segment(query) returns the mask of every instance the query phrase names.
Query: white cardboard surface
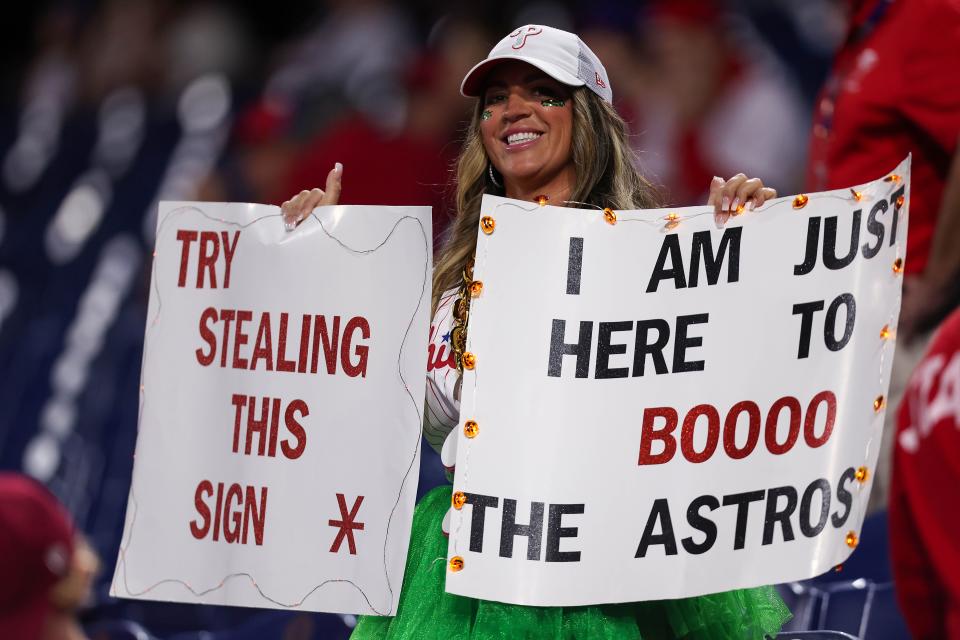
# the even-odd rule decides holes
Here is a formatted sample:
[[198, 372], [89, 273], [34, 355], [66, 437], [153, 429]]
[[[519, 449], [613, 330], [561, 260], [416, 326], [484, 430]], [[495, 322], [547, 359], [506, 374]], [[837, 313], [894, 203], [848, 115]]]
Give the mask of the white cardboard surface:
[[[430, 209], [426, 207], [323, 206], [290, 234], [284, 231], [277, 207], [241, 204], [164, 202], [160, 207], [143, 361], [140, 418], [134, 474], [112, 594], [123, 597], [317, 611], [390, 615], [397, 609], [417, 483], [431, 274]], [[255, 397], [254, 420], [261, 419], [266, 397], [270, 415], [264, 429], [264, 455], [259, 455], [260, 435], [250, 432], [251, 451], [246, 454], [249, 406], [234, 396]], [[251, 312], [241, 329], [248, 341], [237, 348], [237, 322], [231, 318], [224, 354], [224, 326], [231, 310]], [[210, 268], [203, 269], [203, 288], [197, 288], [201, 247], [210, 257], [218, 244], [213, 264], [217, 288], [211, 287]], [[302, 365], [300, 346], [304, 315], [312, 332], [322, 314], [327, 333], [310, 333]], [[198, 233], [185, 262], [179, 232]], [[271, 345], [259, 333], [264, 313], [269, 314]], [[233, 247], [228, 288], [224, 240]], [[364, 528], [345, 528], [339, 496], [354, 524]], [[274, 413], [278, 417], [275, 455], [270, 455]], [[256, 348], [272, 356], [258, 358], [251, 371]], [[282, 314], [286, 314], [286, 339], [282, 338]], [[223, 507], [216, 508], [222, 482]]]
[[[909, 197], [909, 158], [894, 170], [900, 182], [879, 180], [859, 187], [859, 203], [848, 189], [809, 195], [807, 206], [795, 210], [792, 196], [766, 203], [763, 209], [735, 217], [720, 231], [709, 207], [619, 212], [614, 226], [598, 210], [577, 210], [485, 197], [482, 212], [497, 220], [493, 234], [478, 233], [475, 278], [484, 282], [483, 293], [472, 302], [467, 349], [478, 357], [476, 368], [464, 374], [461, 421], [476, 420], [480, 431], [476, 438], [459, 437], [454, 490], [466, 492], [471, 501], [452, 516], [449, 555], [464, 558], [464, 569], [447, 573], [446, 588], [450, 593], [525, 605], [576, 605], [683, 597], [812, 577], [844, 561], [851, 552], [846, 535], [860, 532], [871, 485], [851, 477], [861, 465], [874, 470], [885, 410], [874, 411], [874, 400], [887, 392], [895, 341], [880, 338], [883, 325], [897, 326], [902, 278], [891, 266], [904, 255]], [[667, 258], [662, 268], [680, 267], [689, 286], [694, 236], [707, 233], [716, 253], [725, 232], [732, 235], [717, 284], [708, 285], [702, 250], [697, 286], [678, 287], [671, 277], [648, 289], [665, 243], [677, 242], [682, 266]], [[692, 407], [712, 404], [719, 417], [717, 448], [705, 461], [691, 462], [682, 453], [683, 420]], [[641, 465], [644, 415], [659, 407], [677, 411], [676, 452], [668, 462]], [[725, 452], [725, 419], [733, 406], [745, 400], [757, 407], [759, 427], [755, 448], [737, 460]], [[773, 454], [766, 445], [767, 417], [770, 407], [783, 397], [795, 398], [800, 408], [797, 442], [786, 452]], [[637, 320], [664, 319], [671, 330], [663, 355], [669, 371], [658, 375], [648, 354], [642, 376], [634, 365]], [[589, 367], [584, 378], [576, 377], [576, 355], [561, 356], [560, 376], [549, 375], [553, 320], [565, 320], [564, 343], [577, 343], [581, 321], [592, 321]], [[811, 400], [823, 391], [837, 399], [831, 436], [819, 446], [809, 446], [804, 425]], [[822, 259], [824, 229], [835, 228], [837, 257], [848, 254], [856, 210], [861, 211], [855, 258], [844, 268], [828, 269]], [[677, 317], [708, 313], [708, 322], [688, 324], [685, 362], [703, 361], [703, 370], [674, 371]], [[833, 332], [824, 331], [827, 311], [843, 293], [855, 298], [856, 314], [849, 341], [839, 350], [828, 349], [825, 332], [838, 342], [845, 333], [847, 305], [836, 303]], [[629, 329], [610, 333], [607, 368], [627, 370], [626, 377], [597, 378], [600, 323], [623, 322]], [[808, 357], [799, 358], [802, 315], [794, 314], [794, 304], [824, 302], [812, 318]], [[795, 266], [803, 263], [810, 221], [819, 218], [817, 263], [809, 273], [795, 276]], [[571, 238], [583, 238], [579, 293], [567, 294]], [[731, 428], [731, 449], [749, 449], [749, 408]], [[693, 422], [692, 454], [709, 450], [707, 416]], [[809, 434], [815, 444], [824, 433], [828, 402], [821, 403]], [[740, 233], [738, 280], [728, 282], [733, 232]], [[774, 448], [788, 440], [790, 420], [785, 408], [776, 423]], [[893, 237], [891, 231], [898, 189], [906, 196]], [[648, 458], [664, 452], [664, 440], [651, 441]], [[738, 500], [744, 502], [740, 546], [737, 541]], [[498, 501], [482, 509], [476, 506], [477, 495]], [[666, 229], [670, 212], [678, 213], [680, 225]], [[880, 227], [884, 237], [872, 259], [864, 256], [876, 247]], [[662, 430], [667, 418], [656, 418], [652, 424]], [[508, 500], [515, 501], [515, 514], [506, 513]], [[667, 514], [673, 535], [664, 535]], [[786, 511], [788, 527], [775, 516]]]

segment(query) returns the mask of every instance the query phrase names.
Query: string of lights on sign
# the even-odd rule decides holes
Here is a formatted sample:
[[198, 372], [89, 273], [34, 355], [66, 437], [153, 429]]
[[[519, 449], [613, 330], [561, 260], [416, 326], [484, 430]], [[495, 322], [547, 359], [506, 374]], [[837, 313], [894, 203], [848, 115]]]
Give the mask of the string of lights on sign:
[[[682, 215], [674, 210], [653, 219], [631, 218], [621, 218], [616, 210], [576, 201], [563, 201], [562, 205], [577, 205], [597, 209], [607, 224], [638, 222], [658, 228], [665, 233], [675, 231], [683, 222], [705, 215], [713, 215], [712, 211]], [[855, 469], [854, 477], [861, 492], [856, 507], [860, 512], [863, 508], [862, 491], [871, 474], [867, 463], [872, 445], [882, 432], [883, 420], [882, 415], [887, 404], [885, 396], [879, 393], [872, 402], [873, 425], [863, 456], [862, 464]], [[878, 332], [880, 352], [878, 388], [884, 388], [884, 366], [888, 352], [896, 336], [896, 318], [892, 313], [888, 320]], [[779, 199], [755, 210], [767, 212], [789, 206], [798, 211], [804, 209], [811, 200], [811, 196], [800, 194], [791, 199]], [[852, 203], [859, 203], [873, 198], [875, 194], [851, 188], [847, 195], [824, 193], [813, 196], [818, 199], [836, 199]], [[461, 357], [463, 368], [474, 372], [473, 380], [474, 388], [472, 414], [476, 408], [476, 395], [478, 357], [474, 352], [465, 351]], [[536, 204], [530, 208], [514, 203], [502, 203], [496, 206], [493, 215], [503, 207], [515, 208], [531, 214], [549, 203], [549, 199], [545, 194], [535, 198]], [[496, 232], [496, 217], [488, 214], [480, 216], [479, 229], [484, 235], [491, 236]], [[464, 437], [472, 440], [480, 435], [480, 426], [475, 419], [466, 419], [463, 424]], [[454, 554], [449, 561], [449, 571], [461, 572], [465, 567], [465, 560], [454, 548]], [[452, 495], [452, 507], [459, 512], [468, 501], [467, 493], [457, 490]], [[480, 280], [474, 280], [467, 285], [467, 291], [471, 299], [479, 297], [485, 288]], [[898, 255], [891, 265], [891, 277], [900, 277], [904, 270], [904, 259]], [[856, 531], [850, 529], [844, 536], [844, 543], [852, 549], [858, 545], [859, 539]], [[901, 194], [894, 202], [895, 212], [903, 215], [906, 198]], [[897, 174], [890, 174], [882, 180], [887, 183], [899, 184], [903, 178]], [[743, 203], [728, 214], [735, 217], [744, 214], [747, 209]], [[469, 473], [469, 460], [470, 448], [467, 447], [464, 472]], [[468, 486], [468, 478], [464, 477], [464, 486]], [[836, 565], [835, 570], [840, 571], [843, 565]], [[901, 290], [898, 286], [898, 297]]]

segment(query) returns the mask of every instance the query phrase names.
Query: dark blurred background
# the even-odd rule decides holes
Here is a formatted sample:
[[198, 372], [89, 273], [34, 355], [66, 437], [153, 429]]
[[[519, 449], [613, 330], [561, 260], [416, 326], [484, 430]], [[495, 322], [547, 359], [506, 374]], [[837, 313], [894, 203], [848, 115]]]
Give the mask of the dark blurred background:
[[[578, 32], [608, 68], [617, 108], [628, 122], [640, 168], [677, 205], [701, 203], [712, 175], [759, 175], [785, 195], [801, 191], [813, 102], [848, 24], [841, 3], [828, 0], [747, 0], [724, 2], [616, 2], [601, 0], [484, 3], [474, 2], [355, 0], [256, 2], [144, 0], [7, 3], [0, 66], [0, 468], [24, 471], [47, 485], [63, 501], [106, 563], [94, 600], [83, 619], [93, 637], [120, 637], [116, 621], [131, 621], [158, 637], [237, 637], [334, 638], [348, 635], [353, 617], [113, 600], [107, 593], [122, 530], [136, 434], [140, 362], [156, 209], [158, 200], [246, 201], [278, 204], [303, 188], [321, 186], [334, 162], [344, 163], [342, 203], [433, 205], [438, 240], [450, 216], [451, 171], [471, 102], [457, 93], [463, 74], [515, 25], [542, 23]], [[438, 458], [424, 447], [420, 493], [445, 480]]]

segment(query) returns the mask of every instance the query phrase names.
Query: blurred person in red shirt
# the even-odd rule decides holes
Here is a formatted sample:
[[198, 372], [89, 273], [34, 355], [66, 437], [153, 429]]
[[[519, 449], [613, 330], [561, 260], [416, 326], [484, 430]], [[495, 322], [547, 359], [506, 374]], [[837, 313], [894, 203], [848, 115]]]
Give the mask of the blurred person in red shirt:
[[783, 193], [793, 193], [800, 185], [803, 173], [803, 149], [809, 126], [799, 92], [786, 81], [785, 72], [773, 54], [760, 46], [760, 39], [733, 32], [721, 2], [714, 0], [656, 0], [643, 16], [641, 39], [647, 56], [641, 58], [641, 69], [646, 78], [631, 126], [633, 141], [642, 169], [664, 187], [669, 204], [696, 202], [704, 198], [704, 188], [715, 175], [730, 175], [738, 170], [750, 175], [761, 175]]
[[[850, 15], [849, 31], [816, 103], [807, 171], [807, 189], [811, 191], [844, 188], [873, 180], [895, 167], [908, 153], [912, 153], [911, 183], [904, 288], [896, 352], [889, 394], [891, 406], [895, 406], [902, 394], [908, 376], [922, 356], [935, 320], [949, 311], [950, 287], [960, 274], [960, 164], [958, 146], [960, 135], [960, 82], [956, 82], [960, 60], [960, 4], [957, 0], [846, 0]], [[891, 436], [884, 437], [870, 504], [872, 510], [884, 506], [888, 487]], [[888, 435], [894, 427], [894, 413], [887, 413], [885, 431]]]
[[957, 536], [960, 525], [960, 355], [960, 310], [953, 313], [939, 329], [929, 351], [914, 372], [899, 410], [889, 510], [890, 536], [894, 576], [899, 602], [914, 637], [920, 640], [960, 640], [960, 541]]
[[352, 177], [343, 182], [342, 201], [354, 204], [387, 205], [432, 205], [434, 240], [438, 239], [447, 225], [452, 211], [452, 169], [460, 147], [455, 142], [458, 125], [466, 118], [468, 103], [450, 83], [465, 72], [461, 60], [475, 60], [484, 42], [483, 37], [471, 38], [456, 30], [465, 26], [447, 26], [447, 34], [433, 51], [423, 54], [406, 74], [408, 95], [403, 127], [398, 131], [359, 112], [350, 113], [313, 139], [295, 161], [285, 187], [285, 193], [294, 193], [314, 186], [318, 176], [325, 176], [338, 161]]
[[77, 619], [76, 612], [89, 599], [93, 581], [99, 567], [98, 557], [75, 528], [68, 514], [52, 494], [36, 482], [22, 475], [11, 473], [0, 473], [0, 598], [0, 638], [14, 640], [82, 640], [86, 637]]
[[908, 275], [900, 330], [901, 336], [925, 328], [923, 320], [936, 314], [930, 303], [944, 304], [947, 294], [945, 288], [960, 269], [960, 167], [956, 162], [960, 132], [960, 82], [956, 82], [960, 61], [960, 3], [956, 0], [849, 0], [851, 19], [848, 36], [835, 59], [831, 73], [821, 92], [816, 105], [807, 173], [807, 188], [812, 191], [843, 188], [873, 180], [895, 167], [908, 153], [912, 153], [912, 180], [907, 258], [904, 271]]

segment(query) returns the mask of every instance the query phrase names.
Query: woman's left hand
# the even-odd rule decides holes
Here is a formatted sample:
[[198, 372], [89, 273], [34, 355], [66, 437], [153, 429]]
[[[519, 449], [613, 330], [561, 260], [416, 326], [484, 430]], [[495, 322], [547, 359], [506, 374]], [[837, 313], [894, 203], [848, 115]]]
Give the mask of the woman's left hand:
[[717, 175], [712, 179], [707, 205], [713, 205], [715, 210], [715, 220], [718, 227], [722, 227], [732, 215], [753, 210], [763, 205], [766, 200], [777, 197], [777, 192], [774, 188], [764, 186], [760, 178], [748, 178], [744, 173], [739, 173], [726, 181]]

